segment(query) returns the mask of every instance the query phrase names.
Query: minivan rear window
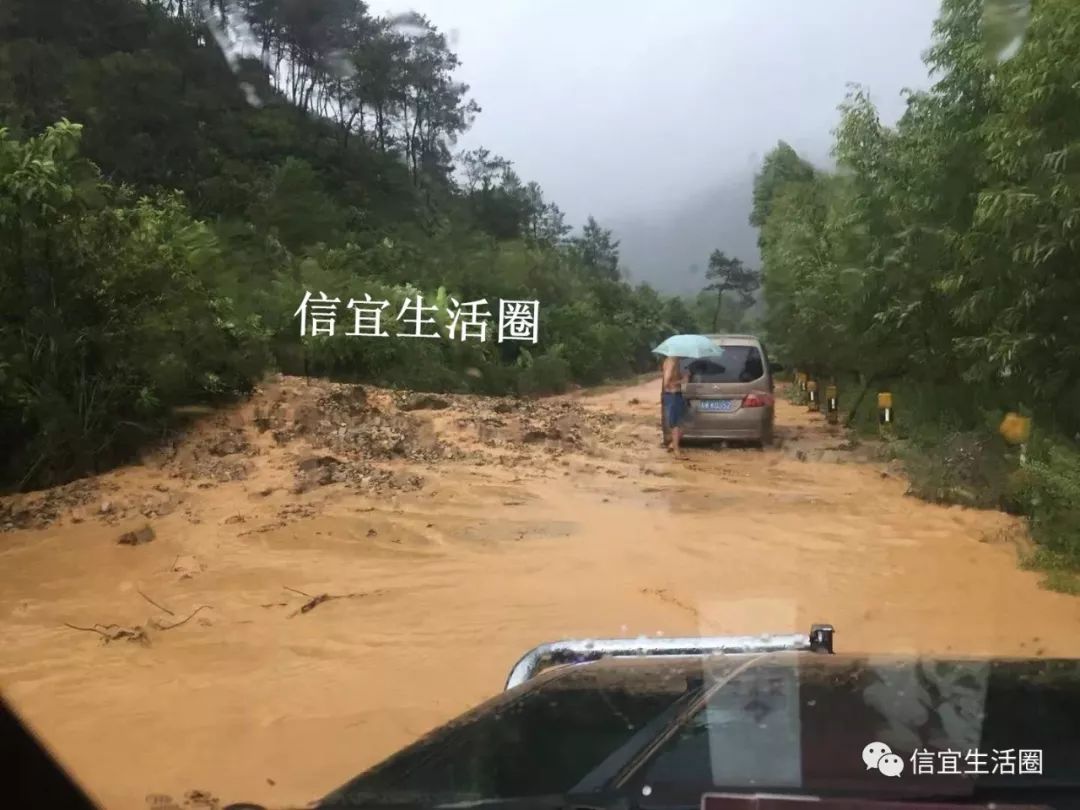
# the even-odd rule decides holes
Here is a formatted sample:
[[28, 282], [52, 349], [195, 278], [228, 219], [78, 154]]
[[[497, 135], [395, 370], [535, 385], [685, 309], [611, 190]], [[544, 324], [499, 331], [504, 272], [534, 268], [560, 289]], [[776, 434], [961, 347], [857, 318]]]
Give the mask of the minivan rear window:
[[706, 358], [684, 361], [683, 368], [688, 373], [689, 383], [739, 383], [752, 382], [761, 378], [765, 372], [763, 359], [760, 351], [755, 346], [724, 346], [722, 355], [714, 358]]

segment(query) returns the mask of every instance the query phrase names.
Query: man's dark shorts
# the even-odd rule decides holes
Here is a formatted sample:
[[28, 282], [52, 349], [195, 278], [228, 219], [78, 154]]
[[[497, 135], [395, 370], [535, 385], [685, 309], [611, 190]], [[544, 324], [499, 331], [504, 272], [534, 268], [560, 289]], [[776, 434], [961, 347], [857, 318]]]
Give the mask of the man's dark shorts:
[[662, 405], [664, 414], [665, 422], [668, 428], [678, 427], [684, 419], [686, 408], [685, 400], [681, 392], [665, 392], [662, 392]]

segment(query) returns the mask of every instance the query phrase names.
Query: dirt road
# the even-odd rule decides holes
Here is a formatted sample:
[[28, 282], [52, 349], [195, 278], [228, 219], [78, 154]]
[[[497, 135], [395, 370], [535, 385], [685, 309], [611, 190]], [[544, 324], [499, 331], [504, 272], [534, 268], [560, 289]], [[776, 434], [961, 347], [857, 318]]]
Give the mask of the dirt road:
[[[403, 414], [387, 393], [360, 394], [283, 379], [265, 389], [252, 403], [198, 427], [167, 454], [72, 487], [7, 504], [9, 531], [0, 535], [0, 686], [104, 807], [139, 808], [196, 790], [229, 801], [302, 806], [446, 719], [498, 691], [515, 659], [536, 643], [561, 637], [802, 631], [814, 621], [833, 622], [840, 651], [1080, 655], [1080, 599], [1047, 592], [1015, 564], [1019, 524], [1002, 514], [933, 506], [905, 497], [906, 482], [855, 456], [803, 410], [780, 402], [777, 427], [783, 446], [766, 451], [692, 447], [688, 461], [674, 464], [657, 445], [656, 382], [536, 406], [460, 399], [411, 402]], [[146, 636], [103, 643], [110, 623]]]

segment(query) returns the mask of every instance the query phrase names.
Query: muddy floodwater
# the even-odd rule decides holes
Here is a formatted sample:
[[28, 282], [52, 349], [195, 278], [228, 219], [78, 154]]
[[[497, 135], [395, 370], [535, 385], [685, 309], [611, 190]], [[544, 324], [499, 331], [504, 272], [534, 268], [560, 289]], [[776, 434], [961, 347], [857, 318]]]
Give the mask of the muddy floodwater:
[[819, 621], [835, 624], [837, 651], [1074, 656], [1080, 654], [1080, 599], [1040, 589], [1038, 575], [1018, 568], [1017, 549], [1026, 541], [1019, 521], [999, 513], [925, 504], [905, 495], [907, 482], [802, 409], [780, 401], [776, 449], [690, 448], [685, 462], [675, 462], [658, 446], [658, 382], [530, 404], [458, 397], [407, 402], [383, 392], [358, 393], [281, 377], [240, 408], [207, 419], [165, 453], [54, 493], [6, 502], [6, 531], [0, 534], [0, 687], [89, 793], [107, 808], [145, 808], [196, 796], [301, 807], [430, 729], [499, 691], [516, 659], [537, 643], [569, 637], [797, 632]]

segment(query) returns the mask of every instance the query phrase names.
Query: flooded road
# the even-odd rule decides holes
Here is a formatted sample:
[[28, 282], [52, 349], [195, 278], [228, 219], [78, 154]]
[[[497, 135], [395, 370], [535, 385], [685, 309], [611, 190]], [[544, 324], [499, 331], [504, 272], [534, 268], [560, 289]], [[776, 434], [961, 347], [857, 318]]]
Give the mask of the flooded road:
[[[245, 478], [184, 488], [182, 506], [150, 520], [153, 542], [120, 545], [117, 536], [149, 522], [138, 516], [103, 522], [97, 502], [42, 529], [0, 534], [0, 686], [86, 789], [108, 808], [142, 808], [198, 790], [227, 802], [303, 806], [440, 723], [499, 691], [517, 658], [537, 643], [566, 637], [801, 632], [817, 621], [835, 624], [837, 651], [1080, 656], [1080, 599], [1040, 590], [1037, 575], [1018, 569], [1015, 549], [1023, 534], [1018, 522], [1002, 514], [926, 504], [905, 496], [906, 482], [873, 463], [856, 461], [818, 417], [781, 401], [777, 406], [780, 447], [764, 451], [691, 446], [687, 461], [675, 462], [658, 447], [656, 380], [576, 400], [610, 429], [571, 448], [534, 440], [510, 462], [498, 463], [499, 441], [481, 455], [481, 434], [462, 430], [453, 408], [424, 412], [426, 429], [466, 449], [459, 457], [420, 466], [425, 483], [376, 495], [334, 483], [308, 491], [289, 489], [294, 456], [251, 428], [258, 406], [237, 410], [236, 420], [256, 448]], [[162, 469], [142, 464], [108, 474], [111, 500], [122, 500], [126, 491], [174, 493], [179, 484]], [[121, 639], [105, 644], [95, 626], [148, 627], [148, 644]]]

